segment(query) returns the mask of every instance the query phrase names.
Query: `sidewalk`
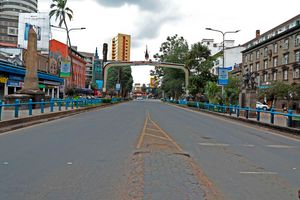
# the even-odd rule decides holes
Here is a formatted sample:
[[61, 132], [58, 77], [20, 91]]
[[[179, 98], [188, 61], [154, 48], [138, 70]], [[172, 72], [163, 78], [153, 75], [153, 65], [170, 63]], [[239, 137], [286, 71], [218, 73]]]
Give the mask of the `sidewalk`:
[[[16, 118], [15, 117], [15, 111], [13, 110], [8, 110], [2, 109], [1, 119], [0, 121], [6, 121], [14, 119], [18, 119]], [[46, 107], [45, 109], [44, 107], [44, 113], [41, 113], [41, 109], [40, 108], [34, 109], [32, 109], [32, 116], [37, 116], [45, 114], [52, 113], [50, 110], [50, 107]], [[54, 106], [53, 113], [55, 113], [70, 110], [77, 110], [77, 109], [74, 105], [74, 108], [68, 107], [68, 109], [65, 108], [65, 106], [61, 106], [61, 111], [59, 111], [59, 107], [58, 106]], [[23, 118], [30, 117], [29, 114], [29, 110], [27, 109], [25, 110], [19, 110], [19, 117], [17, 118]]]

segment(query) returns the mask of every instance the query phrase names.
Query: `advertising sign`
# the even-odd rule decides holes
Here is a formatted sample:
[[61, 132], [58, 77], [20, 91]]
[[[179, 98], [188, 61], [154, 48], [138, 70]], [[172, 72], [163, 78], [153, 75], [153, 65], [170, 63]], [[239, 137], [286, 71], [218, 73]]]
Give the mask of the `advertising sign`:
[[118, 82], [116, 85], [116, 91], [120, 91], [121, 86]]
[[218, 71], [219, 71], [218, 84], [221, 85], [227, 85], [228, 83], [228, 75], [229, 69], [227, 68], [219, 68]]
[[102, 89], [103, 87], [103, 80], [96, 80], [97, 89]]
[[22, 48], [27, 49], [28, 39], [28, 34], [30, 27], [33, 27], [34, 29], [37, 34], [37, 46], [38, 50], [45, 52], [48, 52], [49, 48], [50, 32], [50, 22], [49, 13], [44, 12], [40, 12], [38, 13], [21, 13], [19, 14], [18, 33], [18, 44], [20, 48]]
[[155, 88], [156, 86], [156, 80], [153, 76], [151, 79], [150, 77], [150, 86], [151, 88]]
[[61, 77], [65, 78], [66, 77], [70, 77], [71, 75], [71, 65], [70, 61], [66, 60], [62, 60], [64, 61], [61, 61], [60, 76]]

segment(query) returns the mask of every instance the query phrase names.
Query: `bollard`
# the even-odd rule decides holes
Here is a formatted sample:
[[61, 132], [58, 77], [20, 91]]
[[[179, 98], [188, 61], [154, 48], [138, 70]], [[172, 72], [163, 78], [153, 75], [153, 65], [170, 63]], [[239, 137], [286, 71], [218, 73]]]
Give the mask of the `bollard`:
[[50, 103], [50, 112], [53, 112], [54, 110], [54, 102], [53, 98], [51, 98]]
[[71, 99], [71, 108], [73, 111], [74, 107], [74, 101], [75, 100]]
[[239, 118], [240, 114], [240, 107], [238, 105], [236, 108], [237, 112], [236, 110], [237, 114], [236, 112], [237, 115], [237, 118]]
[[65, 110], [68, 110], [69, 102], [67, 98], [65, 101]]
[[260, 115], [261, 111], [259, 107], [257, 110], [257, 121], [260, 121]]
[[247, 106], [245, 112], [246, 110], [246, 119], [250, 118], [249, 117], [249, 108]]
[[293, 110], [289, 110], [288, 113], [289, 114], [288, 117], [288, 127], [292, 127], [293, 126], [292, 119]]
[[41, 99], [40, 105], [41, 113], [44, 113], [44, 99]]
[[33, 106], [32, 99], [29, 99], [29, 105], [28, 103], [29, 111], [29, 116], [32, 116], [32, 108]]
[[271, 109], [270, 115], [271, 113], [270, 119], [270, 123], [273, 124], [274, 124], [274, 109]]
[[61, 111], [62, 102], [59, 98], [58, 103], [59, 111]]
[[2, 100], [0, 100], [0, 122], [2, 118]]
[[79, 107], [79, 100], [76, 100], [75, 103], [77, 110]]
[[16, 99], [15, 102], [15, 118], [18, 118], [19, 116], [19, 112], [20, 100]]

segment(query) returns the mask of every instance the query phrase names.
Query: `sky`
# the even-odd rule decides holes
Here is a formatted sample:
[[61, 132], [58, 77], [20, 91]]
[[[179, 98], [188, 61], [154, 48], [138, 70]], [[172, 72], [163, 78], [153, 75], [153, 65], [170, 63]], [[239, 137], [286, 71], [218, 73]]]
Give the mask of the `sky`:
[[[74, 17], [72, 21], [68, 23], [69, 28], [74, 28], [85, 27], [87, 30], [71, 31], [70, 34], [72, 45], [77, 46], [79, 51], [89, 52], [94, 53], [97, 46], [101, 56], [103, 42], [111, 44], [111, 39], [119, 33], [130, 34], [132, 39], [131, 50], [131, 61], [137, 61], [144, 60], [145, 50], [147, 44], [150, 57], [152, 59], [154, 54], [159, 52], [160, 45], [165, 41], [167, 37], [177, 34], [184, 37], [190, 45], [199, 42], [203, 39], [213, 39], [217, 43], [223, 42], [221, 33], [205, 30], [206, 27], [224, 31], [229, 31], [242, 30], [234, 34], [226, 34], [226, 39], [235, 40], [235, 45], [243, 44], [255, 38], [255, 30], [260, 30], [261, 34], [300, 14], [299, 0], [287, 0], [278, 2], [274, 0], [211, 0], [207, 1], [195, 0], [68, 0], [68, 7], [72, 9], [74, 13]], [[149, 66], [137, 66], [132, 68], [134, 81], [136, 83], [149, 83], [150, 79], [149, 70], [153, 68]], [[56, 29], [52, 29], [52, 38], [66, 43], [66, 35], [64, 30]], [[39, 12], [49, 12], [52, 0], [39, 0]], [[58, 24], [53, 18], [50, 24], [54, 25]]]

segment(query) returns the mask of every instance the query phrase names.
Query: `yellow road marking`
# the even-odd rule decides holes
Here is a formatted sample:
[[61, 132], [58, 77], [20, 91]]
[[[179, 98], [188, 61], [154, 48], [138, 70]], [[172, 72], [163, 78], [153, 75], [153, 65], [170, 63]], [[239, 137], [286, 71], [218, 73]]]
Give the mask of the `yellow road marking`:
[[162, 131], [160, 130], [150, 128], [145, 128], [148, 130], [160, 132]]
[[157, 138], [170, 141], [168, 138], [158, 136], [151, 134], [146, 133], [145, 135]]
[[139, 149], [140, 149], [141, 146], [144, 140], [144, 135], [145, 137], [146, 131], [145, 132], [148, 121], [149, 117], [149, 112], [147, 112], [147, 114], [144, 125], [143, 130], [139, 139], [139, 141], [136, 148]]
[[149, 119], [153, 124], [155, 126], [162, 132], [165, 137], [166, 135], [166, 138], [170, 140], [178, 150], [178, 151], [183, 152], [185, 152], [183, 150], [171, 137], [163, 130], [152, 120], [150, 116], [149, 115]]

